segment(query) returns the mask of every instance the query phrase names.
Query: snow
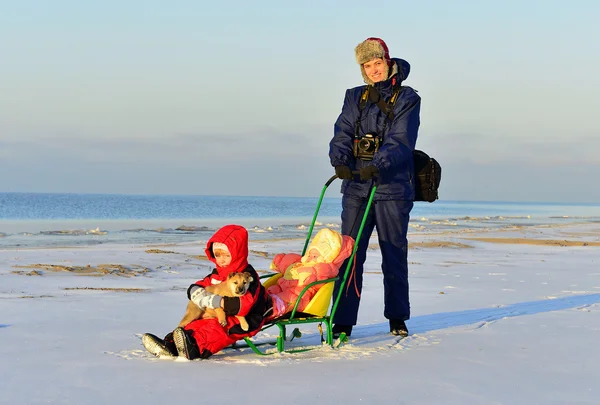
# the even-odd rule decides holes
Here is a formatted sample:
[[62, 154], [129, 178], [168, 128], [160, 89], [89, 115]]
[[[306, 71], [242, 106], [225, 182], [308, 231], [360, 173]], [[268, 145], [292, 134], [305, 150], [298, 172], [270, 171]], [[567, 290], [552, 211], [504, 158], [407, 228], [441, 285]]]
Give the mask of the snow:
[[[460, 232], [414, 236], [409, 256], [412, 316], [407, 324], [412, 335], [402, 340], [389, 334], [382, 307], [383, 296], [379, 249], [369, 250], [359, 320], [348, 343], [336, 349], [320, 347], [316, 325], [302, 325], [303, 337], [288, 344], [292, 347], [316, 345], [314, 351], [257, 356], [248, 349], [228, 349], [203, 362], [153, 358], [141, 345], [141, 335], [147, 331], [161, 336], [174, 328], [185, 310], [187, 285], [209, 273], [209, 263], [202, 258], [204, 241], [164, 246], [112, 245], [42, 249], [0, 250], [0, 404], [218, 404], [241, 403], [332, 404], [599, 404], [600, 355], [596, 347], [600, 339], [600, 224], [589, 223], [564, 226], [541, 226], [512, 231]], [[301, 251], [303, 239], [252, 241], [250, 261], [257, 269], [267, 269], [273, 253]], [[99, 264], [121, 264], [127, 271], [123, 275], [99, 274]], [[587, 245], [547, 243], [543, 241], [586, 241]], [[275, 329], [257, 336], [261, 341], [274, 337]], [[514, 243], [495, 243], [493, 238], [514, 238]], [[65, 266], [60, 271], [33, 264]], [[259, 252], [269, 252], [267, 259]]]

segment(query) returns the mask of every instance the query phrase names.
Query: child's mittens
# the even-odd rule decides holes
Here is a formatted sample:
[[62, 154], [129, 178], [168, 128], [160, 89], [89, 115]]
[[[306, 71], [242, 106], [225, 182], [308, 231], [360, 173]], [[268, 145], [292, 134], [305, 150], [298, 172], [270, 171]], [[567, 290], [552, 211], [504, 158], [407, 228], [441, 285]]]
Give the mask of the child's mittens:
[[270, 269], [278, 272], [284, 274], [289, 267], [293, 264], [298, 262], [301, 260], [301, 256], [297, 254], [291, 253], [287, 254], [281, 253], [276, 255], [270, 265]]
[[280, 271], [277, 265], [280, 261], [279, 259], [276, 263], [276, 261], [277, 255], [276, 257], [270, 264], [269, 268], [270, 270], [280, 272]]
[[339, 267], [328, 263], [319, 263], [314, 266], [315, 270], [316, 278], [319, 280], [323, 280], [331, 278], [338, 276], [339, 272]]
[[209, 308], [213, 309], [220, 306], [221, 299], [222, 297], [218, 295], [210, 293], [203, 288], [199, 286], [194, 286], [190, 291], [190, 300], [196, 304], [200, 309]]

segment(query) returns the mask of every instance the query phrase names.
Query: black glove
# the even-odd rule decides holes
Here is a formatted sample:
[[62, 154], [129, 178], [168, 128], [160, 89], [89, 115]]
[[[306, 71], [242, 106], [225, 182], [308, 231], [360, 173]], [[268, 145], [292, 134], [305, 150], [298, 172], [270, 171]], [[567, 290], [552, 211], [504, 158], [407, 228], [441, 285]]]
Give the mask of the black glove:
[[360, 179], [364, 181], [364, 180], [368, 180], [372, 178], [378, 174], [378, 169], [374, 166], [367, 166], [360, 169]]
[[335, 169], [335, 173], [339, 179], [345, 180], [349, 180], [353, 178], [352, 170], [347, 166], [336, 166]]

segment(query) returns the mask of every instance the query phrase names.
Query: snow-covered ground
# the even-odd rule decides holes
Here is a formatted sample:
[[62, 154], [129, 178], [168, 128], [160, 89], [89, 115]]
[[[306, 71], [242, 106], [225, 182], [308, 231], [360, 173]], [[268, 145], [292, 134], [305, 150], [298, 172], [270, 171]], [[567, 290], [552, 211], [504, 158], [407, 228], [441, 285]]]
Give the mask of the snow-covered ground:
[[[402, 340], [387, 333], [387, 323], [382, 314], [382, 283], [379, 250], [369, 250], [359, 321], [348, 344], [336, 349], [321, 347], [305, 353], [258, 356], [247, 349], [225, 350], [206, 361], [168, 360], [155, 358], [143, 349], [140, 338], [145, 331], [163, 335], [175, 327], [185, 309], [187, 285], [209, 273], [209, 262], [202, 258], [204, 242], [161, 246], [107, 245], [79, 248], [0, 250], [0, 404], [228, 404], [233, 403], [342, 404], [600, 404], [600, 356], [597, 346], [600, 341], [600, 224], [576, 225], [532, 228], [490, 233], [460, 232], [420, 236], [411, 240], [410, 263], [412, 318], [407, 324], [412, 335]], [[251, 262], [257, 269], [267, 269], [273, 253], [301, 251], [303, 240], [269, 241], [251, 242]], [[302, 327], [304, 335], [289, 346], [319, 345], [316, 325]], [[274, 336], [274, 332], [259, 334], [260, 340]]]

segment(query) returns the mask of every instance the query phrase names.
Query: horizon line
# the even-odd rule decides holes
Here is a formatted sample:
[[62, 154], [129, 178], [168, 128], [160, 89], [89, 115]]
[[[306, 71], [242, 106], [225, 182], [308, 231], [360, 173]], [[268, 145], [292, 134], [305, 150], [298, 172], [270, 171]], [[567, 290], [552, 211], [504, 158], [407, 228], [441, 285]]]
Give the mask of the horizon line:
[[[126, 196], [149, 197], [225, 197], [254, 198], [291, 198], [300, 199], [313, 198], [318, 199], [318, 196], [287, 196], [265, 195], [238, 195], [216, 194], [163, 194], [141, 193], [101, 193], [79, 192], [28, 192], [18, 191], [14, 192], [8, 191], [0, 191], [0, 194], [26, 194], [49, 195], [77, 195], [100, 196]], [[439, 199], [431, 203], [425, 204], [435, 204], [436, 202], [453, 203], [486, 203], [533, 204], [573, 205], [600, 205], [600, 201], [596, 202], [574, 201], [548, 201], [526, 200], [467, 200], [445, 199]], [[341, 199], [341, 194], [336, 196], [326, 196], [322, 198], [335, 199]], [[426, 203], [421, 201], [416, 201], [416, 203]]]

